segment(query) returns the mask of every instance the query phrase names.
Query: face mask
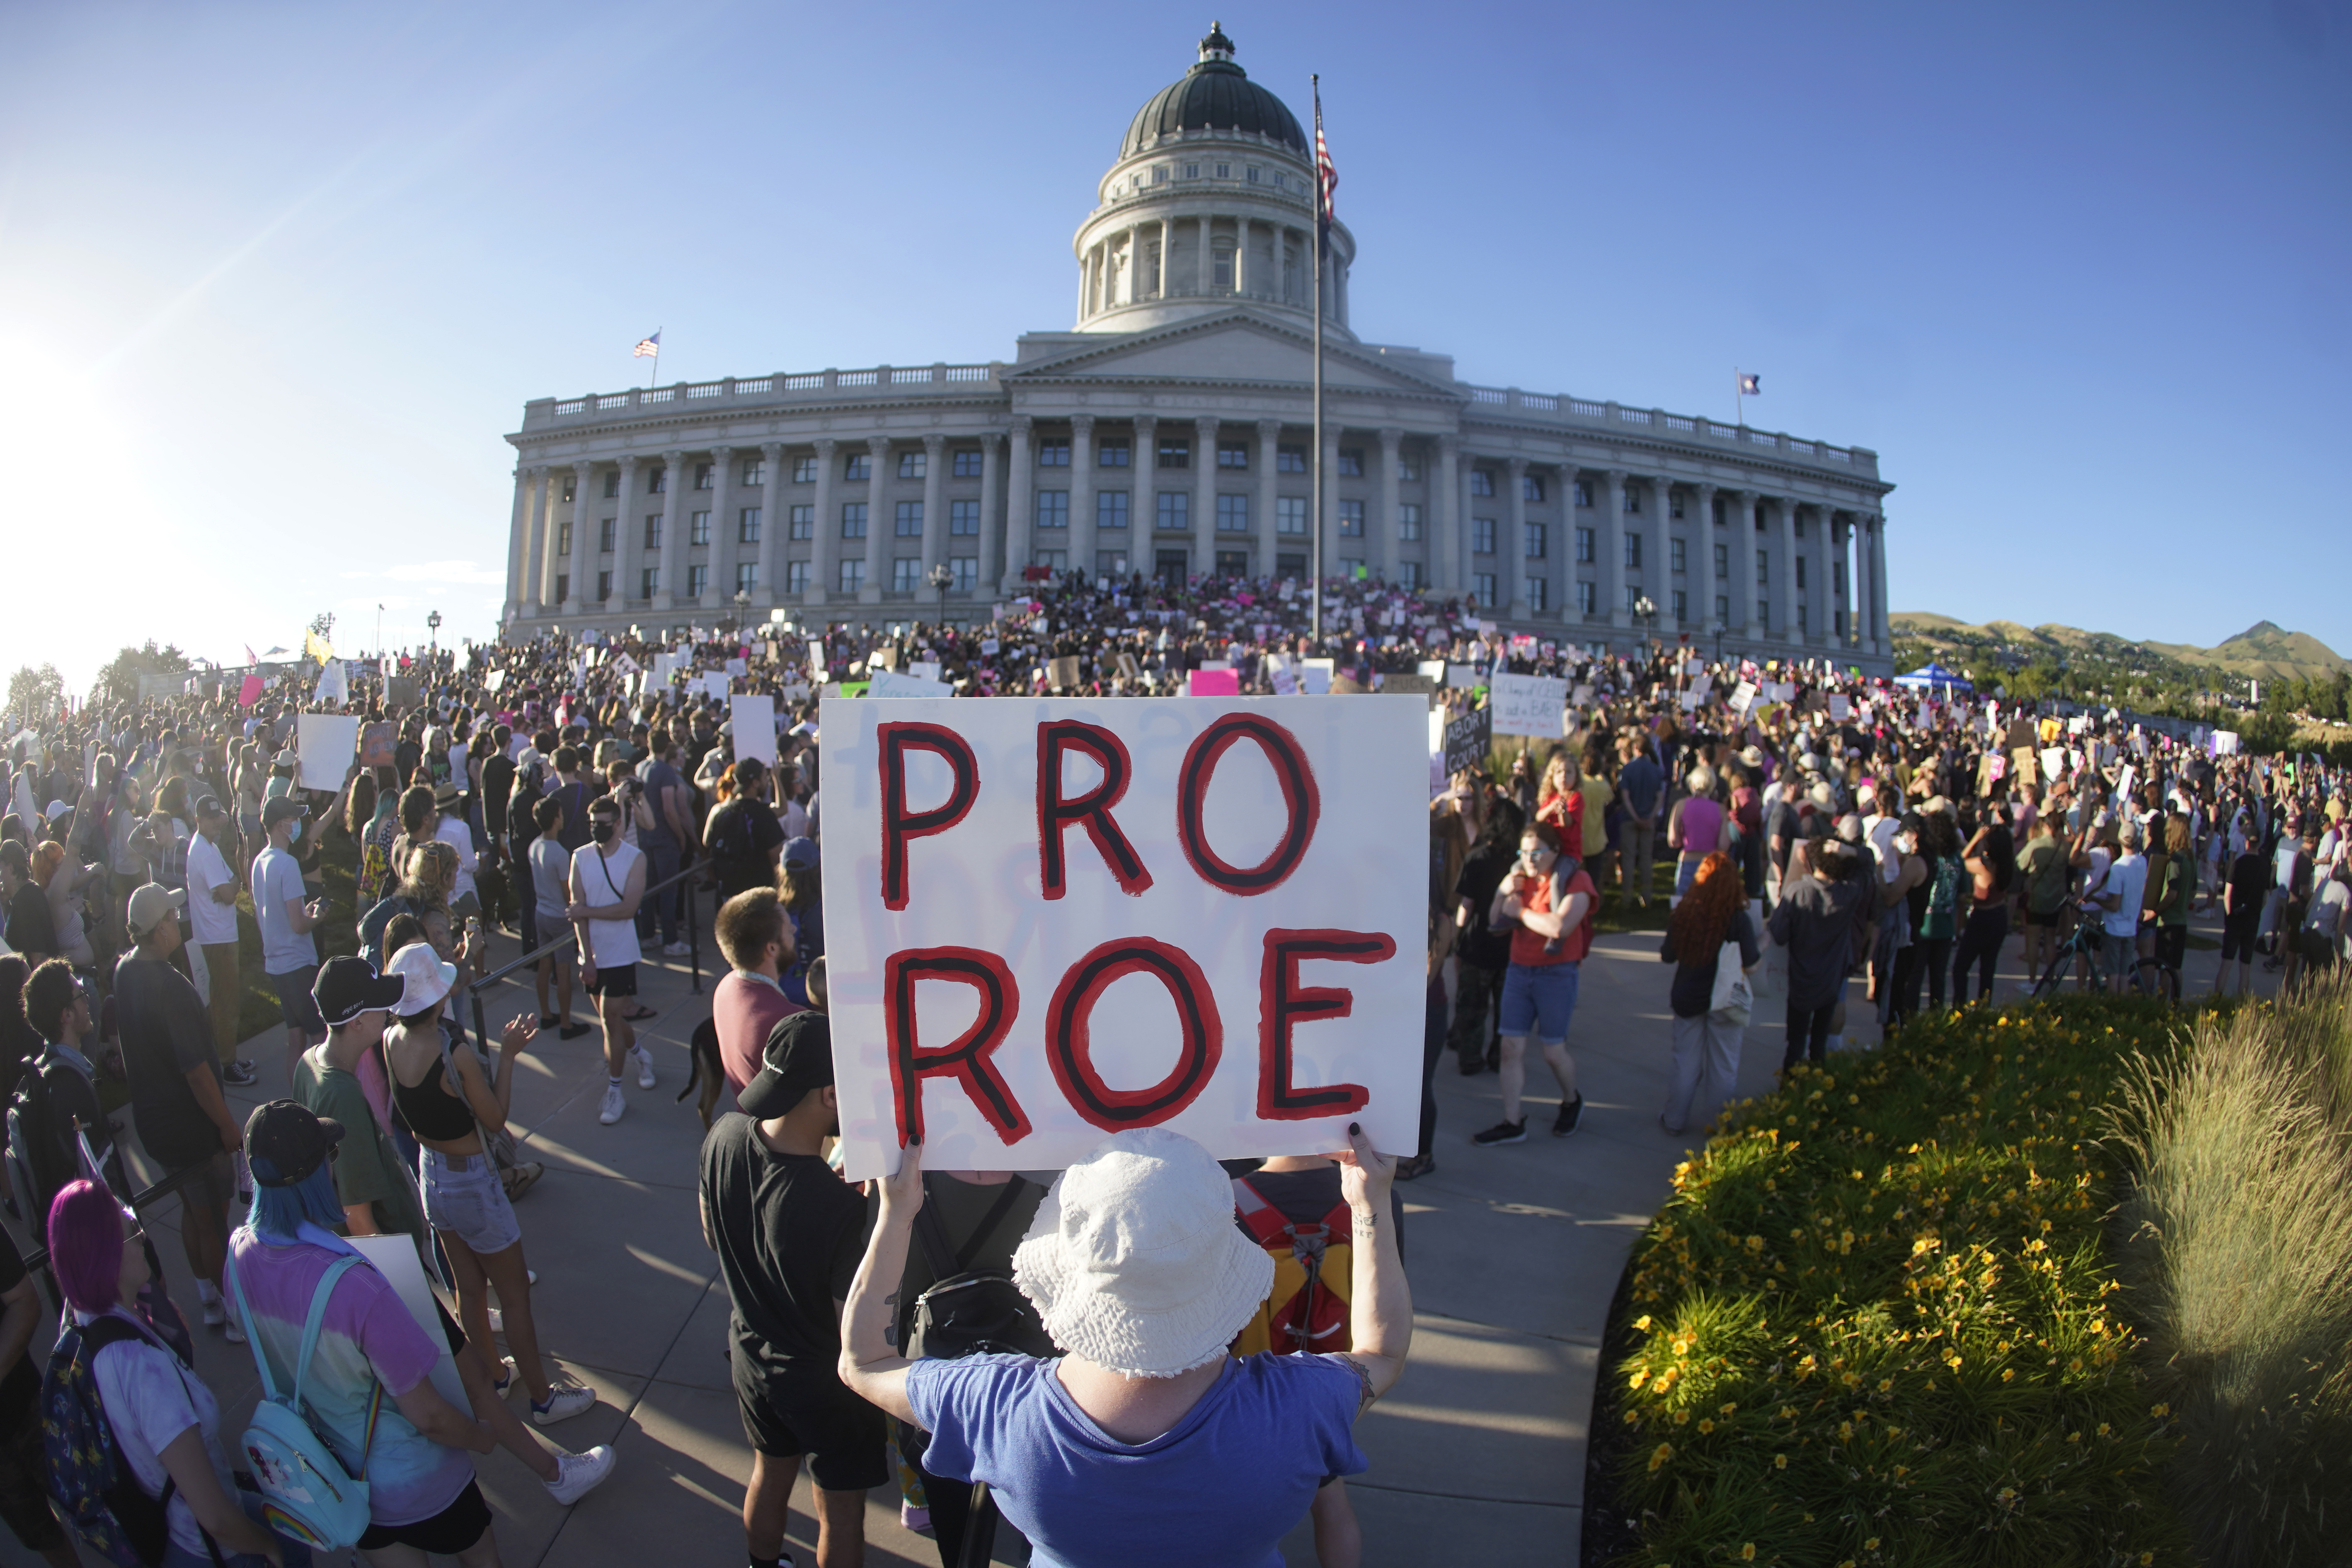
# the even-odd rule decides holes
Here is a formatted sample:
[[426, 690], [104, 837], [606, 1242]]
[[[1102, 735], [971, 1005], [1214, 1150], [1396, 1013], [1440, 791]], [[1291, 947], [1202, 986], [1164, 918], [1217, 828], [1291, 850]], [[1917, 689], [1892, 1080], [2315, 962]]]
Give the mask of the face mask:
[[301, 836], [303, 825], [301, 819], [298, 818], [292, 820], [289, 834], [289, 845], [299, 840]]
[[599, 844], [611, 843], [617, 833], [617, 824], [608, 820], [592, 823], [592, 838]]

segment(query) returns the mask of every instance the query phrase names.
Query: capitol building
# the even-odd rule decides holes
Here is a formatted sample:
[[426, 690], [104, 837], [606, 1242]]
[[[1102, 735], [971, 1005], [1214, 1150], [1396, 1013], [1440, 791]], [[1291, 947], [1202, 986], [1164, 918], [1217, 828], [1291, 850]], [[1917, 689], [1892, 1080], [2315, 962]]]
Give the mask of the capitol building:
[[937, 614], [942, 589], [950, 619], [982, 617], [1034, 567], [1157, 577], [1307, 577], [1319, 530], [1325, 571], [1475, 600], [1481, 615], [1551, 639], [1625, 648], [1650, 636], [1760, 657], [1832, 657], [1875, 674], [1890, 671], [1882, 479], [1874, 452], [1654, 408], [1458, 380], [1450, 355], [1360, 341], [1349, 327], [1355, 236], [1335, 222], [1321, 293], [1325, 340], [1322, 515], [1312, 517], [1313, 153], [1297, 117], [1234, 61], [1234, 42], [1213, 26], [1189, 72], [1142, 103], [1072, 238], [1076, 307], [1070, 330], [1024, 334], [1009, 361], [769, 374], [527, 402], [520, 431], [502, 630], [680, 626], [784, 606], [796, 621], [869, 621]]

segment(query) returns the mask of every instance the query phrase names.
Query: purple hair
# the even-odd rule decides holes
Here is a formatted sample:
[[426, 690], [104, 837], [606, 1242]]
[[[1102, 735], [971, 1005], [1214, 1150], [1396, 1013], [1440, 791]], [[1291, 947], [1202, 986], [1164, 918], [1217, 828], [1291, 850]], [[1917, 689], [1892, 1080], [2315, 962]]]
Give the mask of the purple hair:
[[92, 1315], [117, 1306], [124, 1238], [122, 1207], [107, 1187], [85, 1178], [68, 1184], [54, 1198], [47, 1222], [50, 1267], [69, 1305]]

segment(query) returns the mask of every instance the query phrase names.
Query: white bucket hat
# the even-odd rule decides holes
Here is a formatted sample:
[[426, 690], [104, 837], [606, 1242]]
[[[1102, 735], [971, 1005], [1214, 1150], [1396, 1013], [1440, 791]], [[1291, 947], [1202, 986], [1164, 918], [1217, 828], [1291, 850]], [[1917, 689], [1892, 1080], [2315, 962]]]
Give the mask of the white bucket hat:
[[1154, 1127], [1116, 1134], [1055, 1180], [1013, 1259], [1015, 1283], [1036, 1307], [1052, 1339], [1065, 1349], [1127, 1376], [1173, 1376], [1215, 1360], [1265, 1300], [1273, 1285], [1273, 1258], [1237, 1229], [1231, 1181], [1202, 1145], [1180, 1134]]
[[427, 1010], [449, 994], [457, 977], [456, 966], [442, 961], [427, 942], [416, 942], [401, 948], [384, 967], [384, 977], [402, 980], [404, 989], [396, 1011], [403, 1016], [413, 1016]]

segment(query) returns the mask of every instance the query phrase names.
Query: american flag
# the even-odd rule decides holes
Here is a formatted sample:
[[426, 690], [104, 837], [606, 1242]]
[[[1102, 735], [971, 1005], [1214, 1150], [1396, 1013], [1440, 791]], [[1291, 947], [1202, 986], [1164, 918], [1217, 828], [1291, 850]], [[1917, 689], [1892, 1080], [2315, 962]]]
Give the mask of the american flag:
[[1753, 374], [1743, 374], [1738, 376], [1739, 391], [1742, 395], [1760, 395], [1760, 375]]
[[633, 357], [657, 357], [660, 350], [660, 331], [658, 331], [636, 343], [633, 352]]
[[1318, 243], [1328, 250], [1329, 227], [1335, 216], [1333, 202], [1338, 178], [1326, 140], [1320, 106], [1318, 80], [1314, 91], [1315, 140], [1318, 194]]

